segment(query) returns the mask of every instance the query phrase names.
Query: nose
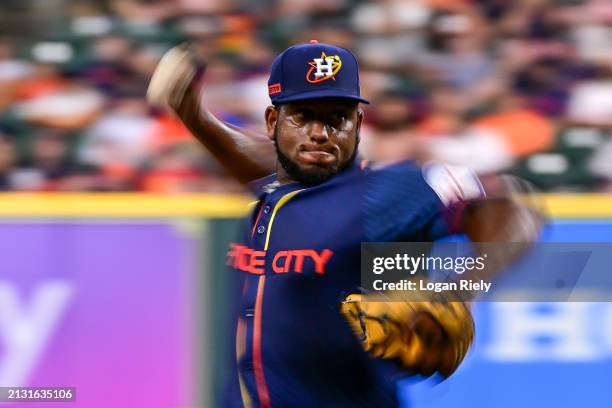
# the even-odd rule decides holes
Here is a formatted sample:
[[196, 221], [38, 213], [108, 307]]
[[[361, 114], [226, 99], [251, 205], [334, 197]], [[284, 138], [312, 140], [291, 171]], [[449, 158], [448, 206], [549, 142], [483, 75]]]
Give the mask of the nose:
[[329, 140], [329, 136], [328, 127], [322, 121], [314, 120], [311, 124], [309, 135], [312, 142], [317, 143], [324, 143]]

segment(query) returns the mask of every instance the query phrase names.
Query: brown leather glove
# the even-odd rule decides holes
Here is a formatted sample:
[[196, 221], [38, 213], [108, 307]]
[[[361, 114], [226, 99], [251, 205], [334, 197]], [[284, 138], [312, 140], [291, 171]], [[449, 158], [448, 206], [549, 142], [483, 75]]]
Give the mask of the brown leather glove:
[[375, 293], [370, 295], [350, 294], [341, 305], [341, 311], [354, 331], [362, 340], [364, 349], [376, 357], [395, 360], [405, 369], [417, 374], [428, 376], [437, 372], [445, 378], [451, 375], [457, 368], [467, 353], [474, 336], [474, 323], [469, 309], [464, 302], [408, 301], [402, 300], [402, 294], [386, 293]]

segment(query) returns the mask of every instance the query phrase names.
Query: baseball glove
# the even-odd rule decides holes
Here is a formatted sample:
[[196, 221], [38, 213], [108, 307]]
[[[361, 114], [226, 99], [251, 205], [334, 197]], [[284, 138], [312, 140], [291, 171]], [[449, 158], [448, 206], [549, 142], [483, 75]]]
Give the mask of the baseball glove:
[[474, 334], [474, 326], [472, 316], [466, 304], [462, 302], [448, 302], [427, 300], [419, 301], [410, 301], [402, 300], [402, 294], [388, 293], [374, 293], [370, 295], [355, 294], [349, 295], [341, 305], [341, 311], [351, 327], [362, 341], [364, 349], [375, 357], [394, 360], [403, 368], [415, 374], [427, 376], [438, 373], [444, 378], [450, 376], [458, 367], [465, 356], [473, 340]]

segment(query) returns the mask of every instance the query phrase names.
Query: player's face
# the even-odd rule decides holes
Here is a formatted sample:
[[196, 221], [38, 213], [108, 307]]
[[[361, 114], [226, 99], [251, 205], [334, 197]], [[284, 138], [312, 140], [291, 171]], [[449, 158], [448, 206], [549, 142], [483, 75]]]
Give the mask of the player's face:
[[279, 170], [279, 181], [298, 181], [307, 185], [315, 185], [325, 181], [349, 166], [355, 158], [359, 141], [359, 132], [363, 118], [363, 113], [356, 102], [347, 99], [326, 98], [289, 103], [276, 107], [270, 106], [266, 111], [266, 120], [269, 137], [274, 141], [282, 171]]

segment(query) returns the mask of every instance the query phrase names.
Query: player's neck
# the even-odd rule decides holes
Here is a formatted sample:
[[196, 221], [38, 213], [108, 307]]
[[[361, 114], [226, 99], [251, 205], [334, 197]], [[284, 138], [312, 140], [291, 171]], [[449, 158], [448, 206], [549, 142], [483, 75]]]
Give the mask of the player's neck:
[[277, 181], [280, 185], [284, 185], [294, 183], [297, 181], [293, 179], [292, 179], [283, 167], [279, 164], [277, 170]]

